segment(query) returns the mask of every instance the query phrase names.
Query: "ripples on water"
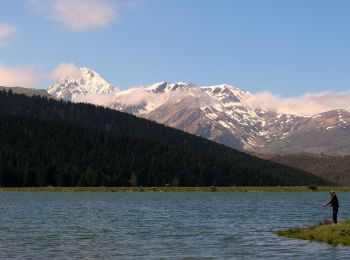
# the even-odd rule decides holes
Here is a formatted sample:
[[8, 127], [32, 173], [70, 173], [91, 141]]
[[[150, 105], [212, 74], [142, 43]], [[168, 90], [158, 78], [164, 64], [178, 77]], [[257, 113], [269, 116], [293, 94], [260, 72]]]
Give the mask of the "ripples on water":
[[[181, 258], [200, 259], [245, 259], [258, 258], [281, 259], [350, 259], [350, 248], [341, 246], [331, 246], [321, 243], [277, 237], [274, 232], [279, 229], [309, 225], [326, 218], [331, 219], [331, 209], [322, 209], [322, 203], [329, 198], [327, 193], [0, 193], [0, 258], [5, 259], [97, 259], [177, 259]], [[341, 204], [339, 219], [350, 217], [349, 205], [350, 201], [350, 193], [337, 193]]]

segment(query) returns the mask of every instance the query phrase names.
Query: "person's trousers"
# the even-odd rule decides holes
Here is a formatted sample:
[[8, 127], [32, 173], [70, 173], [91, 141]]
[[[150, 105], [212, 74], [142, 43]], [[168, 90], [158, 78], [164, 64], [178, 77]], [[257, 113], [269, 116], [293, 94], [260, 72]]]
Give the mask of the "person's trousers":
[[333, 207], [333, 222], [336, 223], [337, 223], [337, 219], [338, 209], [339, 208]]

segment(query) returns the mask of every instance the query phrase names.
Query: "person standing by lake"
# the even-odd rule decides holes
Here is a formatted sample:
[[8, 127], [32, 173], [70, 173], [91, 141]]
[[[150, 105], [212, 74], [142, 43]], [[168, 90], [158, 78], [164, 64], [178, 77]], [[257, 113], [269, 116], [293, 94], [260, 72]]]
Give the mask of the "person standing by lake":
[[323, 205], [325, 207], [329, 205], [332, 206], [333, 210], [333, 222], [334, 224], [337, 223], [337, 217], [339, 205], [338, 199], [334, 191], [331, 191], [330, 193], [331, 197], [330, 201], [327, 203]]

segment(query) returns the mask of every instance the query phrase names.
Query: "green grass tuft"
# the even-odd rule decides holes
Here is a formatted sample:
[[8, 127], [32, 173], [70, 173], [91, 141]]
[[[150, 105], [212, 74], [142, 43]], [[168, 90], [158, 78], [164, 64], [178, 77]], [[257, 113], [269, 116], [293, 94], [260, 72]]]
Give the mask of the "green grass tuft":
[[315, 241], [324, 242], [332, 245], [336, 245], [340, 244], [350, 246], [350, 219], [345, 220], [345, 221], [334, 224], [329, 221], [325, 221], [309, 227], [303, 228], [293, 228], [286, 230], [281, 230], [277, 232], [278, 235], [284, 237], [301, 239]]

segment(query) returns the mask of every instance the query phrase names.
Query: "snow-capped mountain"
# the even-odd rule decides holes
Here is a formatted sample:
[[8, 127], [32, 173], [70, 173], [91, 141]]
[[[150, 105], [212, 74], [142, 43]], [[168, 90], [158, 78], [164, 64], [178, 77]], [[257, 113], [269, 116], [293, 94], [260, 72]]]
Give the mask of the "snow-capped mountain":
[[49, 87], [48, 91], [53, 97], [75, 102], [86, 102], [101, 105], [149, 119], [226, 145], [238, 149], [259, 152], [322, 152], [336, 154], [345, 154], [350, 153], [350, 113], [344, 110], [331, 111], [308, 117], [286, 114], [280, 114], [250, 107], [245, 101], [254, 95], [249, 92], [228, 84], [200, 87], [193, 84], [182, 82], [173, 83], [161, 82], [147, 86], [120, 91], [106, 81], [98, 74], [90, 69], [82, 68], [80, 79], [65, 78], [57, 81]]
[[267, 129], [269, 129], [269, 136], [265, 136], [264, 146], [259, 149], [260, 152], [301, 153], [299, 152], [318, 153], [322, 153], [334, 155], [345, 155], [350, 154], [350, 113], [345, 110], [332, 110], [322, 113], [320, 113], [310, 117], [302, 117], [290, 115], [277, 115], [274, 120], [272, 117], [267, 124]]
[[74, 101], [78, 96], [87, 95], [92, 93], [99, 94], [110, 94], [119, 90], [112, 85], [108, 83], [97, 73], [91, 69], [87, 68], [80, 68], [80, 75], [78, 78], [66, 77], [58, 80], [54, 83], [48, 87], [48, 93], [60, 99]]

